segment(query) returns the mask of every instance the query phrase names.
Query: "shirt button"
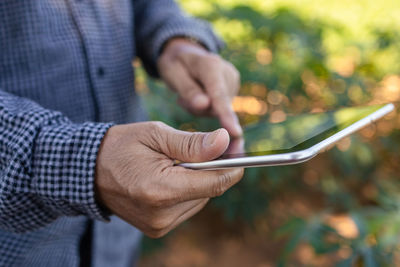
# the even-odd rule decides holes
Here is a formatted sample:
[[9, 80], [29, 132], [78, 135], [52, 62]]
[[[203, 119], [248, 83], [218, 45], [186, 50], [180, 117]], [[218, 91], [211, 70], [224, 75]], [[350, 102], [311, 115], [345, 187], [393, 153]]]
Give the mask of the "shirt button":
[[105, 71], [103, 67], [98, 67], [97, 70], [97, 74], [99, 77], [103, 77], [105, 75]]

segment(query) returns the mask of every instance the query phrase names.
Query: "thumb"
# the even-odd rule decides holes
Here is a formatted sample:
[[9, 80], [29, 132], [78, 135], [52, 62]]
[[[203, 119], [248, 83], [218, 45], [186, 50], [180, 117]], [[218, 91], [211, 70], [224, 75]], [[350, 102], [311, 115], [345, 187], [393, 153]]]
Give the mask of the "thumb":
[[215, 131], [207, 133], [201, 133], [199, 132], [195, 133], [185, 132], [171, 128], [167, 128], [165, 134], [165, 140], [159, 140], [165, 144], [160, 144], [161, 152], [173, 159], [186, 162], [200, 162], [212, 160], [223, 154], [229, 145], [229, 133], [224, 129], [219, 129]]

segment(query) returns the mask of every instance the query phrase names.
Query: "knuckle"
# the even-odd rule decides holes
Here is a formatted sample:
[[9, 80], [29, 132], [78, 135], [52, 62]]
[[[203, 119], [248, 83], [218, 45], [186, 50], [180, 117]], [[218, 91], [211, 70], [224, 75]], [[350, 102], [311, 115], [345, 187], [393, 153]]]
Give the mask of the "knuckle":
[[152, 147], [156, 149], [160, 149], [164, 144], [163, 140], [165, 139], [165, 130], [166, 130], [168, 126], [162, 122], [158, 121], [150, 121], [152, 122], [148, 122], [148, 128], [145, 134], [143, 135]]
[[244, 170], [243, 168], [239, 168], [241, 169], [238, 169], [237, 173], [234, 178], [235, 182], [236, 181], [242, 180], [240, 179], [242, 178], [244, 174]]
[[225, 191], [223, 187], [222, 186], [218, 186], [215, 190], [213, 196], [216, 197], [221, 196], [223, 195]]
[[227, 95], [227, 92], [221, 88], [221, 86], [216, 83], [215, 86], [216, 90], [213, 92], [213, 96], [216, 98], [220, 99], [224, 99]]
[[225, 73], [226, 80], [232, 85], [229, 86], [230, 90], [230, 91], [234, 91], [235, 93], [239, 90], [241, 78], [240, 73], [233, 64], [232, 64], [228, 62], [227, 65], [227, 67]]
[[158, 208], [162, 207], [166, 205], [168, 201], [161, 195], [161, 193], [154, 190], [147, 190], [143, 192], [141, 197], [144, 203], [146, 203], [146, 205], [154, 208]]
[[157, 218], [153, 218], [150, 222], [150, 228], [151, 232], [158, 233], [163, 232], [171, 225], [172, 221], [172, 220], [166, 217], [155, 217]]
[[234, 75], [240, 76], [240, 74], [236, 67], [231, 62], [225, 61], [229, 70], [233, 73], [234, 73]]
[[209, 53], [206, 57], [206, 58], [209, 63], [209, 64], [216, 65], [220, 65], [222, 62], [222, 60], [220, 56], [216, 54]]
[[163, 122], [159, 121], [151, 121], [150, 123], [149, 121], [149, 126], [151, 131], [154, 132], [152, 131], [157, 131], [161, 130], [161, 129], [166, 127], [166, 126]]
[[145, 234], [149, 237], [155, 239], [160, 238], [164, 236], [169, 232], [167, 231], [151, 231], [153, 230], [146, 232]]
[[149, 205], [154, 208], [160, 208], [165, 206], [165, 201], [162, 199], [158, 197], [156, 197], [150, 200], [149, 201]]
[[182, 147], [181, 148], [180, 147], [181, 151], [185, 151], [186, 153], [187, 158], [192, 158], [196, 156], [199, 151], [198, 152], [198, 148], [197, 144], [199, 143], [199, 139], [200, 135], [198, 134], [189, 134], [185, 136], [183, 142], [181, 142]]
[[240, 168], [242, 169], [239, 169], [239, 178], [242, 178], [244, 174], [245, 171], [244, 168]]
[[162, 128], [166, 126], [165, 125], [163, 122], [157, 121], [152, 121], [148, 123], [148, 133], [150, 133], [153, 139], [157, 139], [158, 138]]
[[193, 85], [191, 86], [187, 86], [185, 91], [183, 92], [182, 97], [183, 97], [187, 100], [191, 101], [199, 92], [198, 88]]
[[197, 60], [199, 61], [195, 63], [197, 67], [201, 69], [216, 70], [220, 68], [221, 68], [222, 62], [220, 56], [215, 54], [209, 53], [201, 58], [201, 60]]
[[228, 173], [221, 173], [219, 176], [218, 183], [214, 191], [214, 195], [217, 196], [221, 196], [230, 186], [232, 182], [232, 178], [230, 174]]
[[232, 65], [233, 69], [233, 73], [234, 81], [237, 83], [239, 83], [241, 78], [240, 72]]

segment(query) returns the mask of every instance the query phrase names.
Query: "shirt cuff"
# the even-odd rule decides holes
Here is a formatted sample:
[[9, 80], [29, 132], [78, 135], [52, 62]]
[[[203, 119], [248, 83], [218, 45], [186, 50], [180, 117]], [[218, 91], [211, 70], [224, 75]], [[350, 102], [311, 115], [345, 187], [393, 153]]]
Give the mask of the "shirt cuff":
[[149, 73], [154, 76], [159, 76], [156, 67], [156, 63], [160, 55], [162, 49], [165, 43], [172, 38], [177, 37], [188, 37], [194, 39], [200, 43], [209, 51], [214, 53], [218, 53], [225, 45], [223, 41], [215, 34], [211, 27], [209, 23], [195, 18], [187, 17], [182, 17], [172, 20], [161, 26], [153, 38], [152, 43], [152, 47], [151, 51], [153, 66], [147, 66]]
[[34, 165], [34, 179], [33, 184], [36, 194], [40, 196], [41, 201], [55, 213], [60, 213], [67, 216], [85, 215], [91, 218], [106, 221], [108, 220], [108, 213], [100, 207], [95, 198], [94, 181], [95, 177], [96, 159], [101, 142], [106, 132], [113, 125], [104, 123], [89, 123], [77, 124], [66, 123], [57, 125], [47, 126], [42, 128], [36, 140], [33, 167]]

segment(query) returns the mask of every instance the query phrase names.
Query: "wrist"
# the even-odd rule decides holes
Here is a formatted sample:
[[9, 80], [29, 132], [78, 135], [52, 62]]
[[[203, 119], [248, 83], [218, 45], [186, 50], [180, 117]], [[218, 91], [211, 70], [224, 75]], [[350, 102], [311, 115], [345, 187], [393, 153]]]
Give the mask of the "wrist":
[[161, 55], [166, 52], [167, 53], [172, 50], [173, 51], [180, 50], [188, 47], [200, 49], [204, 51], [208, 51], [204, 45], [201, 42], [194, 38], [189, 37], [185, 37], [181, 36], [183, 37], [174, 37], [166, 41], [162, 47], [160, 53]]
[[96, 201], [104, 207], [106, 206], [105, 201], [103, 194], [106, 191], [114, 188], [112, 177], [113, 176], [112, 172], [114, 161], [116, 160], [114, 157], [113, 148], [118, 147], [118, 132], [119, 126], [111, 126], [105, 134], [101, 142], [97, 156], [96, 162], [95, 179], [95, 189]]

